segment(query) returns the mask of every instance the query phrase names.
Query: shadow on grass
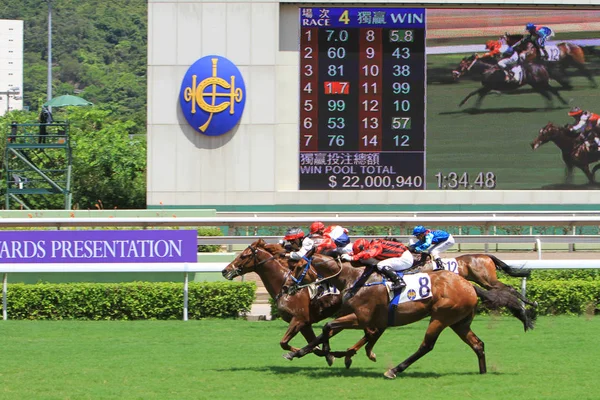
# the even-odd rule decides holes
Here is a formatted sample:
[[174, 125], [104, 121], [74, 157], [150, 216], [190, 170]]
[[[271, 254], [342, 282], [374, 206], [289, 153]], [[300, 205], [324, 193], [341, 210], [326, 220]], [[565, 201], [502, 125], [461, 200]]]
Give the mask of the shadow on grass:
[[[447, 115], [466, 114], [470, 114], [474, 115], [479, 114], [499, 114], [522, 113], [534, 113], [543, 111], [547, 111], [548, 109], [544, 107], [510, 107], [500, 108], [484, 109], [472, 107], [470, 108], [461, 109], [453, 111], [447, 111], [438, 113], [438, 115]], [[555, 107], [552, 109], [561, 109], [561, 107]]]
[[[224, 369], [213, 369], [213, 371], [220, 372], [264, 372], [285, 375], [304, 376], [309, 378], [322, 379], [328, 379], [332, 377], [367, 377], [381, 379], [386, 369], [379, 371], [374, 371], [370, 369], [354, 368], [316, 367], [308, 366], [304, 367], [292, 366], [265, 366], [261, 367], [235, 367]], [[426, 372], [404, 372], [398, 375], [398, 379], [401, 378], [427, 379], [454, 376], [474, 376], [481, 375], [476, 371], [471, 372], [450, 372], [446, 373]], [[515, 373], [510, 373], [488, 372], [487, 375], [501, 376], [518, 375]]]

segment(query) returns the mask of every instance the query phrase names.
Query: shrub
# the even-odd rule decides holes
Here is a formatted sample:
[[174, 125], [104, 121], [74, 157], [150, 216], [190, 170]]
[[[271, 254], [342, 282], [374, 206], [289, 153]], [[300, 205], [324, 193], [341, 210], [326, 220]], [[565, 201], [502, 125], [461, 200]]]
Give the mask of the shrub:
[[[52, 284], [44, 283], [32, 285], [22, 284], [12, 284], [8, 286], [7, 301], [7, 312], [11, 319], [27, 319], [60, 320], [67, 319], [98, 320], [181, 319], [183, 315], [183, 291], [181, 283], [169, 283], [132, 282], [115, 284], [111, 283], [74, 283]], [[211, 317], [236, 317], [241, 313], [248, 312], [255, 297], [256, 286], [254, 282], [190, 282], [188, 289], [188, 319], [199, 319]]]

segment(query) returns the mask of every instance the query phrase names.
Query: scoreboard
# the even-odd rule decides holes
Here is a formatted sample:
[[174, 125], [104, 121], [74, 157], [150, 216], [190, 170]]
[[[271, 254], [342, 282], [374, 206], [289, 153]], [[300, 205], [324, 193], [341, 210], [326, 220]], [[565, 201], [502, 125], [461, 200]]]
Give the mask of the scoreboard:
[[301, 190], [425, 190], [425, 99], [426, 77], [425, 46], [425, 8], [391, 8], [319, 7], [300, 9], [300, 136], [299, 185]]

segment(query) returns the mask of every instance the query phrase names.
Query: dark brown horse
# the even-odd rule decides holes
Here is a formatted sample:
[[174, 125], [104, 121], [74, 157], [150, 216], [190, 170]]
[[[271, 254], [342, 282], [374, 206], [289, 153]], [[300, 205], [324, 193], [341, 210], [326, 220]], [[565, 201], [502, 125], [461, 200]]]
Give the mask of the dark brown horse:
[[[276, 302], [278, 310], [283, 320], [289, 323], [289, 327], [280, 342], [280, 346], [285, 350], [294, 351], [299, 350], [288, 344], [300, 331], [308, 343], [314, 341], [316, 337], [311, 325], [331, 316], [340, 309], [342, 302], [341, 294], [333, 294], [317, 298], [311, 301], [311, 297], [307, 288], [300, 291], [293, 296], [285, 294], [286, 285], [290, 284], [291, 272], [287, 265], [287, 260], [279, 256], [285, 250], [277, 244], [268, 244], [260, 238], [243, 251], [228, 265], [223, 269], [222, 274], [226, 279], [232, 280], [236, 277], [252, 272], [256, 272], [263, 282], [269, 294]], [[330, 365], [333, 361], [333, 356], [328, 356], [327, 360]], [[314, 354], [323, 355], [317, 348]]]
[[[525, 85], [530, 85], [534, 91], [543, 96], [547, 102], [547, 107], [552, 107], [553, 95], [559, 99], [562, 104], [567, 104], [566, 100], [562, 97], [557, 89], [549, 84], [550, 76], [547, 69], [543, 65], [537, 64], [525, 64], [521, 66], [522, 78], [518, 81], [514, 80], [506, 81], [506, 72], [495, 65], [485, 64], [481, 71], [481, 83], [482, 87], [468, 94], [458, 105], [463, 106], [469, 98], [477, 94], [476, 106], [477, 108], [481, 105], [483, 98], [493, 91], [500, 92], [512, 92]], [[473, 69], [475, 65], [482, 62], [474, 55], [469, 57], [463, 58], [458, 67], [452, 72], [455, 79], [458, 79]]]
[[[593, 87], [598, 87], [598, 86], [592, 74], [586, 67], [585, 55], [583, 49], [578, 45], [566, 42], [562, 42], [555, 45], [546, 45], [545, 47], [548, 57], [544, 60], [550, 68], [550, 72], [564, 87], [565, 85], [558, 76], [553, 73], [556, 66], [560, 74], [563, 76], [567, 67], [574, 67], [584, 76], [588, 79]], [[511, 34], [505, 33], [501, 39], [509, 46], [513, 46], [517, 43], [515, 50], [521, 52], [525, 60], [529, 62], [536, 62], [540, 61], [538, 50], [535, 45], [521, 34]]]
[[[346, 352], [346, 367], [350, 366], [352, 357], [364, 344], [369, 359], [376, 359], [372, 349], [388, 326], [403, 326], [417, 321], [429, 316], [430, 320], [424, 339], [418, 350], [397, 366], [388, 370], [384, 375], [391, 379], [432, 350], [440, 334], [446, 327], [450, 327], [477, 355], [480, 373], [486, 373], [486, 366], [484, 344], [471, 329], [471, 325], [479, 297], [491, 308], [506, 307], [523, 307], [518, 299], [504, 291], [489, 291], [475, 286], [456, 274], [446, 271], [434, 271], [419, 277], [419, 283], [426, 295], [430, 293], [431, 297], [399, 304], [394, 308], [390, 308], [387, 287], [381, 283], [382, 278], [377, 274], [372, 274], [354, 296], [345, 298], [342, 310], [342, 316], [326, 324], [321, 335], [301, 350], [288, 353], [285, 358], [301, 357], [311, 352], [316, 345], [323, 344], [323, 351], [330, 351], [329, 338], [343, 329], [363, 329], [366, 334], [364, 338]], [[323, 255], [315, 255], [311, 266], [326, 279], [330, 278], [334, 285], [344, 292], [349, 291], [365, 272], [365, 267], [354, 267], [349, 263], [343, 263]], [[314, 274], [305, 274], [308, 279], [316, 279]]]
[[[520, 270], [511, 267], [493, 255], [483, 254], [467, 254], [451, 259], [447, 269], [458, 274], [469, 281], [474, 282], [486, 289], [506, 290], [517, 297], [526, 304], [537, 307], [537, 303], [530, 300], [524, 296], [516, 289], [498, 280], [496, 271], [502, 271], [512, 277], [530, 277], [531, 270]], [[415, 255], [415, 264], [414, 269], [419, 272], [433, 271], [434, 266], [429, 255], [421, 257]]]
[[538, 136], [531, 144], [532, 149], [535, 150], [547, 142], [554, 142], [561, 151], [563, 160], [567, 168], [566, 181], [568, 183], [572, 182], [573, 172], [573, 168], [576, 167], [582, 170], [588, 179], [589, 183], [595, 183], [595, 173], [600, 167], [599, 163], [590, 171], [589, 165], [600, 160], [600, 152], [596, 151], [592, 152], [582, 150], [580, 141], [577, 134], [572, 132], [566, 127], [559, 126], [552, 123], [549, 123], [540, 130]]

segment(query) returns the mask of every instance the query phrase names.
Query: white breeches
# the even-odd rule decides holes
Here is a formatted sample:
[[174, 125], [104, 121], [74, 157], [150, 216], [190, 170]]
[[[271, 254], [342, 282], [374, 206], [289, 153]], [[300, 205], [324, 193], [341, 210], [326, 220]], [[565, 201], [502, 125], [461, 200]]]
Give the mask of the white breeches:
[[450, 235], [446, 241], [437, 244], [433, 246], [429, 249], [429, 251], [433, 259], [436, 259], [440, 257], [439, 254], [443, 252], [454, 245], [455, 241], [452, 235]]
[[381, 261], [377, 264], [377, 268], [380, 270], [385, 266], [389, 266], [395, 271], [402, 271], [412, 267], [414, 259], [412, 253], [409, 251], [405, 251], [401, 257], [391, 258]]
[[517, 52], [514, 52], [512, 56], [508, 58], [500, 59], [502, 60], [498, 61], [498, 66], [499, 66], [503, 69], [507, 69], [507, 67], [510, 67], [516, 64], [517, 64], [518, 60], [519, 60], [519, 56]]

